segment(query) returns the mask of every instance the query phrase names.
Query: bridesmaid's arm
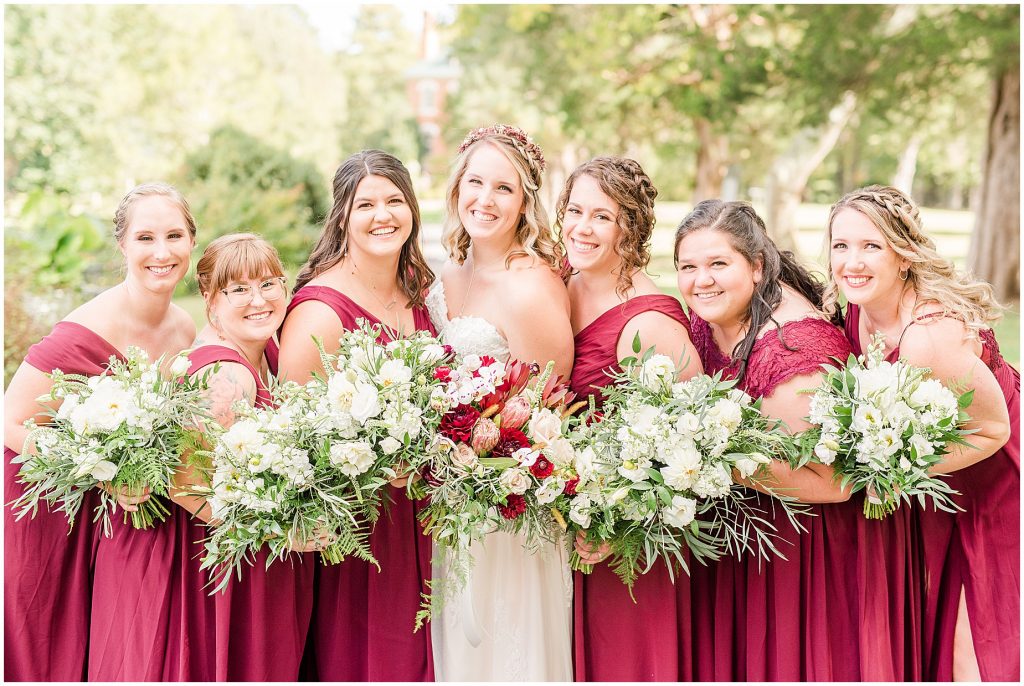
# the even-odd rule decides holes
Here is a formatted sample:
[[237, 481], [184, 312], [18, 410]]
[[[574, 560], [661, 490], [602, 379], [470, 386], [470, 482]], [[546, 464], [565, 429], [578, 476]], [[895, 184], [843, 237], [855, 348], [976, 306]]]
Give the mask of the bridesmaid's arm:
[[[785, 461], [773, 460], [767, 465], [770, 476], [762, 479], [760, 484], [747, 479], [735, 479], [740, 483], [766, 493], [769, 488], [807, 503], [822, 503], [843, 502], [851, 497], [851, 488], [842, 489], [834, 478], [834, 471], [832, 467], [815, 463], [810, 463], [794, 471]], [[804, 419], [809, 415], [811, 395], [800, 391], [817, 388], [822, 380], [820, 372], [795, 376], [775, 388], [771, 394], [762, 399], [761, 410], [766, 416], [784, 421], [791, 434], [808, 429], [811, 425]]]
[[543, 366], [549, 361], [555, 361], [554, 373], [568, 379], [571, 372], [574, 356], [574, 343], [570, 320], [568, 295], [561, 283], [552, 275], [552, 281], [556, 286], [531, 278], [520, 278], [505, 296], [509, 313], [503, 320], [503, 334], [508, 342], [511, 358], [527, 362], [536, 362]]
[[634, 355], [632, 344], [635, 336], [639, 335], [641, 346], [641, 352], [653, 346], [656, 352], [668, 356], [679, 365], [682, 360], [682, 368], [678, 376], [678, 381], [684, 381], [704, 372], [701, 361], [684, 325], [671, 317], [660, 312], [648, 311], [631, 318], [627, 323], [618, 340], [616, 351], [618, 360]]
[[[39, 425], [47, 423], [50, 417], [40, 413], [40, 404], [36, 399], [49, 393], [53, 383], [46, 374], [24, 361], [17, 370], [4, 394], [4, 445], [18, 454], [33, 450], [33, 446], [24, 446], [28, 432], [23, 423], [30, 418], [34, 418]], [[49, 405], [54, 409], [60, 406], [60, 402], [54, 402]]]
[[310, 300], [301, 303], [288, 313], [281, 330], [278, 377], [306, 384], [312, 377], [313, 372], [323, 372], [320, 356], [313, 339], [314, 335], [321, 340], [326, 352], [335, 353], [340, 347], [339, 340], [344, 329], [336, 313], [327, 305], [321, 302]]
[[1006, 402], [997, 380], [975, 352], [978, 341], [965, 339], [966, 329], [962, 322], [948, 318], [916, 324], [908, 329], [900, 346], [901, 359], [912, 365], [929, 368], [932, 376], [952, 389], [958, 385], [974, 390], [973, 401], [966, 411], [972, 417], [966, 428], [977, 429], [976, 433], [967, 436], [966, 440], [974, 447], [954, 446], [944, 458], [928, 471], [933, 474], [943, 474], [958, 471], [992, 455], [1005, 445], [1010, 437], [1010, 423]]
[[[211, 373], [208, 379], [208, 386], [203, 395], [209, 405], [212, 418], [226, 430], [235, 422], [234, 404], [240, 400], [252, 405], [255, 401], [257, 390], [255, 380], [250, 372], [242, 364], [231, 362], [221, 362], [217, 373]], [[181, 463], [173, 478], [170, 493], [171, 500], [204, 522], [210, 523], [211, 512], [204, 497], [187, 494], [192, 487], [209, 485], [206, 477], [193, 465], [189, 464], [188, 455], [183, 455]], [[210, 368], [203, 367], [194, 376], [209, 372]]]

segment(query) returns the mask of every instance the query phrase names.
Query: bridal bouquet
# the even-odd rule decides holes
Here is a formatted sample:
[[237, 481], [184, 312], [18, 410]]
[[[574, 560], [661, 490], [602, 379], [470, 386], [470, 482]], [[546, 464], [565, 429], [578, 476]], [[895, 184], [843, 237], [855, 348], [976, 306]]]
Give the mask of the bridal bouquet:
[[557, 504], [574, 491], [578, 482], [574, 449], [566, 436], [573, 396], [566, 385], [553, 375], [553, 362], [543, 369], [514, 360], [506, 364], [486, 356], [466, 355], [457, 367], [438, 369], [438, 377], [443, 383], [443, 402], [450, 408], [441, 419], [435, 453], [424, 476], [429, 504], [419, 516], [449, 562], [449, 575], [461, 586], [471, 566], [470, 545], [495, 529], [525, 535], [527, 547], [536, 547], [541, 539], [555, 541], [562, 533], [557, 517]]
[[881, 519], [897, 509], [902, 499], [909, 503], [914, 495], [922, 506], [929, 497], [937, 508], [951, 513], [957, 509], [949, 496], [957, 493], [942, 479], [928, 473], [929, 468], [940, 461], [952, 444], [968, 444], [963, 437], [973, 432], [962, 428], [969, 419], [965, 409], [972, 402], [973, 390], [957, 396], [937, 380], [925, 378], [930, 371], [901, 362], [884, 362], [883, 339], [876, 334], [866, 353], [858, 358], [851, 355], [844, 367], [825, 366], [826, 377], [812, 397], [809, 421], [817, 426], [802, 434], [803, 462], [815, 459], [826, 466], [834, 464], [843, 486], [852, 485], [853, 493], [866, 488], [864, 515], [870, 519]]
[[35, 452], [26, 451], [12, 461], [20, 464], [19, 481], [27, 486], [21, 496], [11, 504], [19, 519], [29, 512], [34, 516], [42, 499], [65, 513], [72, 528], [86, 491], [106, 483], [110, 490], [100, 488], [100, 502], [95, 511], [94, 521], [101, 520], [105, 536], [112, 535], [110, 517], [118, 505], [113, 493], [124, 489], [140, 494], [148, 488], [153, 497], [140, 504], [137, 511], [123, 513], [134, 528], [147, 528], [165, 519], [170, 512], [160, 497], [166, 495], [183, 451], [194, 443], [194, 432], [189, 429], [204, 415], [201, 398], [204, 380], [188, 378], [189, 359], [182, 353], [169, 362], [169, 376], [160, 372], [165, 358], [151, 363], [145, 351], [131, 346], [123, 360], [111, 355], [106, 374], [90, 377], [54, 371], [48, 375], [53, 382], [49, 393], [37, 399], [42, 403], [60, 402], [59, 410], [47, 412], [52, 418], [46, 425], [38, 426], [30, 419], [25, 425], [30, 429], [26, 443], [35, 445]]
[[[614, 376], [601, 411], [590, 410], [571, 437], [578, 449], [576, 464], [580, 481], [562, 513], [592, 546], [606, 542], [611, 548], [611, 566], [629, 587], [661, 557], [672, 572], [677, 564], [688, 573], [684, 548], [698, 561], [751, 552], [763, 558], [776, 553], [774, 526], [764, 518], [754, 493], [733, 481], [733, 472], [756, 481], [770, 459], [788, 454], [793, 440], [759, 411], [759, 404], [734, 386], [735, 382], [702, 375], [677, 383], [677, 368], [671, 359], [650, 349], [639, 359], [632, 357], [621, 361], [623, 371]], [[795, 516], [800, 510], [791, 500], [779, 495], [770, 502], [784, 510], [795, 529], [803, 529]], [[573, 552], [572, 565], [587, 574], [592, 569]]]
[[[338, 354], [320, 353], [326, 373], [303, 385], [287, 382], [273, 388], [275, 407], [239, 406], [236, 423], [216, 437], [212, 451], [213, 473], [210, 501], [217, 524], [207, 542], [203, 568], [241, 571], [242, 562], [253, 557], [264, 543], [269, 546], [268, 564], [289, 554], [292, 542], [306, 540], [315, 532], [328, 532], [335, 541], [321, 551], [323, 561], [334, 564], [351, 555], [376, 564], [367, 545], [370, 526], [377, 518], [385, 486], [407, 468], [424, 460], [432, 442], [431, 427], [440, 422], [441, 410], [431, 408], [433, 370], [449, 353], [426, 333], [383, 345], [376, 340], [381, 330], [362, 322], [360, 328], [343, 334]], [[224, 573], [218, 588], [228, 583]]]

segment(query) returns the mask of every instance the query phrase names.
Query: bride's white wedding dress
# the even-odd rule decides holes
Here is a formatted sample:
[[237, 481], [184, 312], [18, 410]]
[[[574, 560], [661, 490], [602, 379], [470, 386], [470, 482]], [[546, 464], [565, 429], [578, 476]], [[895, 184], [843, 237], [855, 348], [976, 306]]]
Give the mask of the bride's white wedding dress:
[[[435, 677], [437, 681], [572, 681], [571, 617], [572, 613], [572, 579], [567, 552], [561, 547], [543, 541], [538, 552], [530, 554], [524, 547], [524, 537], [495, 531], [470, 548], [475, 562], [465, 589], [444, 604], [431, 623]], [[425, 300], [432, 320], [442, 340], [453, 347], [458, 354], [489, 355], [503, 362], [509, 358], [508, 343], [491, 323], [480, 317], [460, 317], [450, 320], [442, 282], [438, 278]], [[434, 578], [444, 578], [445, 570], [438, 561], [436, 547], [432, 572]]]

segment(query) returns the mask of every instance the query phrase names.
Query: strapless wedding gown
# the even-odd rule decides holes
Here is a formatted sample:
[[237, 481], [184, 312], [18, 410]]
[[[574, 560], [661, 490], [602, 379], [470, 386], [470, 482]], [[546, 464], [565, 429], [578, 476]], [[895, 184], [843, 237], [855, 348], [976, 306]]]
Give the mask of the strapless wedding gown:
[[[542, 540], [539, 550], [531, 554], [524, 547], [525, 537], [497, 531], [487, 535], [469, 549], [475, 562], [465, 589], [444, 604], [431, 623], [435, 678], [439, 681], [572, 681], [571, 617], [573, 584], [566, 549]], [[426, 302], [432, 320], [441, 338], [459, 354], [489, 355], [503, 361], [509, 358], [508, 343], [491, 323], [480, 317], [460, 317], [450, 320], [442, 282], [439, 278], [430, 290]], [[435, 545], [432, 573], [434, 579], [443, 579], [447, 575]]]

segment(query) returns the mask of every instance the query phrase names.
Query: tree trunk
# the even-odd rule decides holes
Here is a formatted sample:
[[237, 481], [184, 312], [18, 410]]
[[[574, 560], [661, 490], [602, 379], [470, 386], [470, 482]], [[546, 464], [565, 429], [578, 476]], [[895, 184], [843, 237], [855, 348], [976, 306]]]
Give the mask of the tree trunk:
[[974, 275], [991, 283], [994, 289], [996, 298], [1004, 302], [1015, 301], [1019, 298], [1020, 192], [1020, 78], [1019, 61], [1010, 65], [993, 80], [993, 104], [989, 120], [987, 150], [983, 160], [983, 178], [967, 264]]
[[699, 141], [697, 156], [696, 179], [693, 204], [709, 198], [720, 198], [722, 194], [722, 186], [727, 170], [726, 162], [728, 141], [726, 136], [713, 133], [711, 122], [702, 117], [694, 117], [694, 123]]
[[796, 213], [802, 200], [809, 178], [835, 146], [842, 132], [853, 115], [857, 102], [856, 94], [848, 90], [830, 112], [824, 129], [815, 137], [815, 132], [806, 129], [798, 132], [791, 141], [787, 150], [773, 163], [768, 186], [768, 207], [765, 219], [768, 231], [780, 249], [797, 252]]
[[916, 173], [917, 161], [922, 141], [920, 134], [915, 132], [911, 136], [899, 157], [898, 166], [891, 185], [909, 195], [913, 195], [913, 184]]

